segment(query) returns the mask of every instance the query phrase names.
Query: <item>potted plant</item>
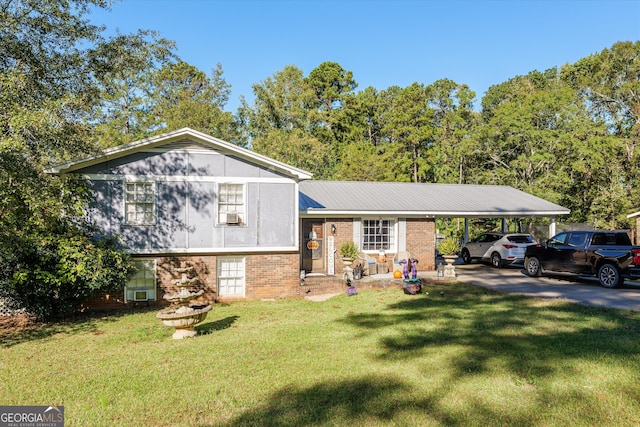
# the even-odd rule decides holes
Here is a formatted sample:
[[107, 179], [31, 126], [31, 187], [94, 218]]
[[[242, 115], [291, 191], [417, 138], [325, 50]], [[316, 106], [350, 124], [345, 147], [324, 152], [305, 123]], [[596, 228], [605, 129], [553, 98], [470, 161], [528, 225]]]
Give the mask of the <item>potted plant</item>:
[[460, 244], [458, 240], [453, 237], [447, 237], [439, 243], [437, 248], [439, 253], [444, 256], [457, 256], [460, 249]]
[[339, 247], [340, 254], [345, 265], [349, 265], [358, 257], [359, 250], [358, 246], [352, 241], [346, 241]]

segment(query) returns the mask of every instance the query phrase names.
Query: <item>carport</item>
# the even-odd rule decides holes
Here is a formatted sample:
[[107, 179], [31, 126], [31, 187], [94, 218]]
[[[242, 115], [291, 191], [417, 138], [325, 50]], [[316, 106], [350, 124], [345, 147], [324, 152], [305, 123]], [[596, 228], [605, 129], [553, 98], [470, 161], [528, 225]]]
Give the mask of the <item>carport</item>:
[[[422, 229], [420, 223], [435, 222], [435, 218], [464, 218], [464, 232], [465, 242], [469, 240], [469, 218], [501, 218], [504, 230], [508, 218], [540, 217], [550, 219], [549, 234], [554, 236], [557, 216], [570, 214], [569, 209], [508, 186], [464, 184], [436, 184], [381, 182], [320, 181], [310, 180], [299, 183], [299, 201], [302, 235], [301, 247], [305, 248], [307, 235], [323, 244], [339, 243], [347, 239], [364, 244], [365, 233], [372, 233], [372, 224], [379, 224], [382, 231], [387, 224], [395, 227], [395, 234], [386, 236], [394, 240], [395, 247], [390, 246], [388, 252], [405, 251], [420, 251], [423, 257], [434, 257], [435, 228], [425, 225]], [[327, 257], [329, 266], [333, 265], [333, 247], [329, 245], [328, 250], [316, 251], [318, 257]], [[420, 244], [414, 239], [422, 239]], [[333, 271], [330, 266], [327, 271]]]
[[556, 219], [557, 215], [568, 215], [570, 210], [561, 206], [509, 186], [464, 184], [433, 184], [382, 182], [305, 181], [300, 182], [302, 214], [320, 213], [326, 215], [356, 216], [364, 214], [369, 215], [423, 216], [429, 218], [465, 218], [465, 241], [468, 241], [468, 219], [473, 218], [502, 218], [502, 229], [506, 231], [506, 222], [508, 218], [540, 217], [550, 218], [549, 235], [555, 235]]

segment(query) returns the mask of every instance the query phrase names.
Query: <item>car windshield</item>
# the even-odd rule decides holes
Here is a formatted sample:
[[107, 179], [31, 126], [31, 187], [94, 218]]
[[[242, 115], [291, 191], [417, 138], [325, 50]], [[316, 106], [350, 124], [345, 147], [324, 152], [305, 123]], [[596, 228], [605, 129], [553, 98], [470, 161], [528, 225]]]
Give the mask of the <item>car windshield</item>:
[[513, 236], [509, 236], [507, 237], [510, 242], [515, 243], [535, 243], [535, 242], [532, 236], [528, 235], [515, 235]]

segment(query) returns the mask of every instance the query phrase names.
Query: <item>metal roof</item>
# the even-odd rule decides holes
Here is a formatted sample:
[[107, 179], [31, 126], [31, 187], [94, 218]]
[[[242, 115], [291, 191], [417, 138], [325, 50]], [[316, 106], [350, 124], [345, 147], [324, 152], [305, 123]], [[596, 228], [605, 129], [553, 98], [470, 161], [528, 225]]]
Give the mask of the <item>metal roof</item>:
[[568, 209], [508, 186], [456, 184], [431, 184], [387, 182], [322, 181], [308, 180], [299, 183], [301, 216], [398, 215], [420, 217], [510, 217], [566, 215], [570, 213]]

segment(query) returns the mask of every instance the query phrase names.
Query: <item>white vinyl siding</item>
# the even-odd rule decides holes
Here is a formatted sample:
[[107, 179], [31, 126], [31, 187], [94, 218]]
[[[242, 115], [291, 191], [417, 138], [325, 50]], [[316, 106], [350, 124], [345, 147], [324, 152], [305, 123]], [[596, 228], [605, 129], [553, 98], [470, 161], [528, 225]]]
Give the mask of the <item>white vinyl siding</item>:
[[155, 184], [152, 182], [126, 182], [125, 211], [125, 220], [127, 225], [155, 225], [155, 203], [156, 199], [155, 190]]
[[[245, 197], [244, 184], [228, 183], [220, 183], [218, 189], [218, 224], [227, 224], [240, 225], [245, 223]], [[227, 221], [234, 216], [237, 216], [238, 220], [237, 222]]]
[[146, 291], [148, 300], [156, 301], [156, 263], [155, 259], [140, 259], [138, 260], [134, 260], [133, 262], [137, 270], [135, 274], [129, 280], [125, 288], [125, 302], [134, 301], [136, 300], [136, 291]]
[[245, 297], [245, 261], [244, 257], [220, 257], [217, 261], [217, 269], [218, 295], [222, 297]]

